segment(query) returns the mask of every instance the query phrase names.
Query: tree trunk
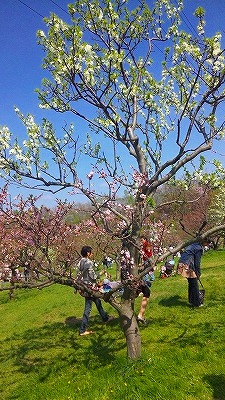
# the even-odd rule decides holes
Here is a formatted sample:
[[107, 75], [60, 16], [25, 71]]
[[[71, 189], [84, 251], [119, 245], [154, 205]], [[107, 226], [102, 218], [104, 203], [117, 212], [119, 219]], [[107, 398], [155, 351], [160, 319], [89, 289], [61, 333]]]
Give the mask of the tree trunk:
[[141, 355], [141, 338], [140, 336], [138, 324], [135, 316], [134, 313], [131, 300], [124, 300], [123, 303], [118, 311], [119, 312], [120, 322], [122, 328], [126, 339], [127, 349], [127, 354], [128, 358], [133, 359], [133, 360], [139, 358]]
[[11, 301], [14, 297], [15, 283], [13, 280], [14, 279], [11, 279], [10, 284], [9, 294], [9, 298]]

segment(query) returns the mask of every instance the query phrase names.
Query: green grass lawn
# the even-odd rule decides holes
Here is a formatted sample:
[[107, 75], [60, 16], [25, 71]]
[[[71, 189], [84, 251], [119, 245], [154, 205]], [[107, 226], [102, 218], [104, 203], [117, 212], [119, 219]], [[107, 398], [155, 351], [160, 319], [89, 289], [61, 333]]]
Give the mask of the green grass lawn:
[[[78, 330], [83, 310], [83, 298], [78, 294], [74, 295], [72, 288], [55, 285], [42, 290], [27, 290], [17, 291], [14, 301], [9, 301], [7, 293], [0, 291], [0, 357], [1, 361], [0, 378], [0, 400], [70, 400], [78, 399], [85, 400], [135, 400], [139, 399], [162, 400], [225, 400], [225, 317], [224, 308], [225, 298], [224, 281], [225, 251], [210, 251], [202, 257], [202, 278], [206, 291], [205, 306], [199, 309], [189, 308], [187, 302], [187, 281], [179, 276], [161, 280], [157, 271], [146, 316], [149, 322], [147, 326], [140, 326], [142, 341], [142, 358], [134, 363], [126, 359], [126, 343], [119, 325], [116, 311], [107, 304], [103, 307], [116, 318], [107, 324], [102, 324], [94, 305], [89, 326], [96, 333], [86, 337], [79, 337]], [[136, 302], [135, 307], [138, 312], [141, 300], [140, 296]]]

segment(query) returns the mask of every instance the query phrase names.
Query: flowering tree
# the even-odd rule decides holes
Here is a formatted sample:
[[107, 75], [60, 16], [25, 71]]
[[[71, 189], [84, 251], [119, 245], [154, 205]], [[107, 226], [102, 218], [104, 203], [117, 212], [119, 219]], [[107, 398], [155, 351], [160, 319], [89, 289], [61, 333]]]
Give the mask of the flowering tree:
[[0, 253], [0, 270], [1, 276], [5, 276], [9, 280], [11, 285], [3, 287], [4, 290], [10, 290], [11, 294], [17, 282], [17, 287], [24, 287], [23, 281], [18, 281], [19, 275], [25, 276], [25, 287], [29, 283], [33, 287], [42, 287], [50, 284], [54, 281], [54, 277], [64, 274], [71, 275], [71, 271], [79, 257], [79, 253], [75, 244], [74, 237], [79, 234], [80, 230], [78, 226], [70, 226], [66, 223], [65, 218], [72, 206], [58, 201], [57, 207], [53, 210], [43, 207], [39, 208], [35, 205], [38, 198], [31, 196], [25, 200], [20, 196], [12, 201], [4, 187], [0, 197], [0, 220], [1, 230]]
[[[105, 231], [121, 239], [123, 249], [129, 257], [128, 263], [132, 265], [134, 278], [138, 275], [139, 239], [146, 221], [154, 207], [154, 197], [158, 188], [168, 181], [175, 180], [177, 174], [194, 160], [200, 160], [199, 168], [188, 168], [187, 179], [192, 175], [199, 180], [209, 181], [212, 175], [203, 173], [205, 161], [202, 154], [212, 149], [214, 140], [224, 136], [224, 121], [220, 119], [220, 111], [224, 103], [225, 64], [220, 32], [208, 38], [205, 32], [204, 10], [199, 7], [196, 11], [196, 37], [183, 30], [181, 24], [182, 0], [175, 5], [169, 0], [156, 0], [151, 9], [144, 0], [133, 10], [127, 0], [101, 1], [77, 0], [67, 8], [71, 18], [71, 23], [64, 22], [54, 14], [45, 19], [48, 32], [38, 31], [38, 39], [45, 52], [43, 64], [47, 76], [38, 92], [41, 107], [59, 112], [70, 112], [75, 120], [75, 126], [64, 126], [62, 134], [57, 135], [51, 123], [45, 119], [41, 124], [36, 123], [32, 115], [25, 116], [17, 109], [17, 113], [27, 131], [27, 139], [22, 142], [14, 137], [6, 126], [1, 129], [0, 148], [0, 165], [5, 177], [31, 187], [57, 192], [62, 189], [83, 193], [92, 204], [94, 217]], [[135, 288], [129, 283], [130, 295], [119, 305], [113, 304], [118, 309], [127, 340], [129, 357], [134, 358], [140, 355], [140, 340], [136, 321], [131, 304], [135, 296]], [[123, 188], [130, 194], [133, 200], [132, 206], [117, 204]], [[220, 164], [215, 161], [217, 184], [224, 172]], [[84, 139], [84, 131], [90, 130]], [[111, 217], [113, 213], [117, 223]]]
[[[218, 225], [220, 223], [224, 223], [225, 219], [225, 185], [223, 184], [215, 190], [211, 197], [210, 208], [209, 206], [208, 215], [208, 219], [211, 225], [214, 226]], [[225, 231], [218, 231], [220, 232], [216, 233], [212, 239], [214, 247], [217, 248], [221, 242], [222, 241], [224, 246]]]

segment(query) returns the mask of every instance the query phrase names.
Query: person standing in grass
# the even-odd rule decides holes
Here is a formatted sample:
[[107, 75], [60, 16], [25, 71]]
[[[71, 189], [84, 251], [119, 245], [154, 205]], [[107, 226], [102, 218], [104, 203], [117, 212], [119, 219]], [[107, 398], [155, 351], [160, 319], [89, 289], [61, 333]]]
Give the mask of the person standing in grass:
[[[143, 294], [143, 296], [140, 309], [137, 317], [137, 321], [142, 323], [144, 324], [148, 323], [144, 317], [148, 302], [149, 302], [150, 294], [151, 281], [154, 280], [154, 270], [152, 267], [152, 270], [143, 277], [143, 279], [141, 287], [141, 291]], [[141, 272], [141, 269], [142, 270], [150, 267], [152, 263], [153, 251], [151, 243], [148, 241], [146, 237], [141, 237], [141, 246], [142, 264], [141, 262], [142, 268], [138, 271]]]
[[[143, 295], [141, 306], [139, 312], [137, 316], [137, 321], [145, 325], [148, 323], [144, 317], [147, 306], [150, 296], [150, 292], [151, 282], [154, 278], [153, 272], [155, 271], [152, 267], [151, 274], [147, 273], [141, 280], [138, 288], [137, 293], [142, 293]], [[141, 237], [141, 261], [139, 270], [139, 274], [147, 268], [151, 266], [152, 262], [152, 257], [153, 253], [152, 246], [145, 237]], [[133, 261], [131, 257], [128, 249], [124, 249], [122, 252], [121, 265], [121, 282], [128, 280], [133, 278], [132, 270], [134, 266], [133, 265]], [[150, 277], [152, 273], [152, 278]]]
[[203, 248], [207, 241], [205, 238], [202, 242], [200, 241], [192, 244], [187, 247], [183, 252], [178, 262], [178, 268], [177, 270], [179, 274], [179, 269], [188, 265], [187, 275], [182, 275], [187, 278], [188, 284], [188, 300], [191, 306], [198, 307], [202, 306], [199, 294], [199, 286], [198, 281], [201, 275], [201, 269], [200, 265], [203, 252]]
[[[93, 255], [92, 248], [89, 246], [83, 246], [81, 250], [82, 259], [80, 260], [79, 267], [78, 279], [82, 279], [82, 282], [93, 287], [97, 287], [97, 280], [99, 277], [94, 270], [92, 261]], [[108, 322], [109, 318], [108, 314], [104, 310], [102, 306], [101, 301], [99, 298], [92, 296], [87, 293], [85, 295], [85, 305], [81, 325], [79, 329], [79, 334], [80, 336], [92, 334], [93, 331], [87, 329], [90, 314], [92, 307], [92, 303], [94, 302], [101, 317], [104, 322]], [[104, 270], [100, 275], [106, 272]]]

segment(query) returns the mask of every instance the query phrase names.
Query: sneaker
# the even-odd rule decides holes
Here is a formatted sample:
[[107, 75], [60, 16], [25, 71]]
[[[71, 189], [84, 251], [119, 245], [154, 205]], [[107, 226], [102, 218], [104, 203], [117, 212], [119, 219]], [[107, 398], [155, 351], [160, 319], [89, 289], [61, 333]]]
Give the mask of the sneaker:
[[196, 305], [190, 304], [190, 307], [195, 308], [203, 307], [204, 305], [205, 304]]
[[81, 336], [83, 336], [88, 335], [94, 333], [93, 331], [86, 331], [78, 334]]
[[137, 321], [142, 323], [142, 324], [146, 325], [147, 323], [146, 319], [140, 318], [138, 315], [137, 320]]

